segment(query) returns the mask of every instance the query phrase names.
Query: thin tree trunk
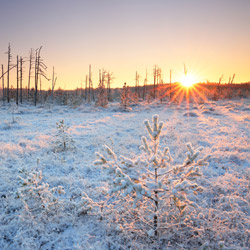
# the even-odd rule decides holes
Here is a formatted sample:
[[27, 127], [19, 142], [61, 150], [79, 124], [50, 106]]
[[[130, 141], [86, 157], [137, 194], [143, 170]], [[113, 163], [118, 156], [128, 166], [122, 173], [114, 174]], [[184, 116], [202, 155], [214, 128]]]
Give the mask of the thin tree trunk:
[[5, 101], [5, 92], [4, 79], [4, 67], [2, 63], [2, 89], [3, 101], [3, 105]]
[[136, 70], [135, 83], [135, 93], [137, 93], [137, 72]]
[[155, 65], [154, 72], [154, 100], [156, 97], [156, 67]]
[[88, 88], [87, 84], [88, 80], [88, 75], [86, 75], [85, 86], [85, 102], [87, 99], [87, 95], [88, 91], [87, 93]]
[[34, 95], [35, 93], [34, 99], [34, 103], [36, 107], [37, 101], [37, 81], [38, 71], [37, 73], [38, 69], [38, 51], [36, 51], [35, 67], [35, 92]]
[[10, 70], [11, 56], [11, 48], [9, 43], [8, 49], [8, 53], [7, 51], [8, 55], [8, 64], [7, 79], [7, 100], [8, 104], [10, 102], [9, 89], [9, 74]]
[[28, 83], [28, 100], [29, 102], [30, 92], [30, 81], [31, 75], [32, 63], [33, 55], [33, 51], [31, 48], [30, 54], [30, 58], [29, 62], [30, 62], [29, 66], [29, 70]]
[[19, 66], [18, 68], [19, 64], [19, 60], [17, 55], [17, 79], [16, 94], [16, 103], [18, 106], [18, 98], [19, 84], [19, 71], [18, 73], [19, 69]]
[[22, 73], [23, 60], [21, 56], [20, 58], [20, 102], [22, 105], [22, 83], [23, 71]]
[[54, 67], [53, 65], [53, 70], [52, 79], [52, 83], [51, 96], [51, 101], [53, 104], [53, 100], [54, 96], [53, 98], [54, 86]]
[[107, 82], [108, 88], [108, 101], [111, 101], [112, 100], [111, 95], [111, 76], [109, 72], [108, 74], [108, 84]]
[[91, 65], [89, 65], [89, 89], [88, 98], [88, 102], [90, 102], [91, 96]]
[[171, 91], [172, 77], [172, 70], [170, 70], [170, 88], [169, 95], [171, 101]]
[[40, 86], [40, 96], [39, 94], [40, 98], [40, 102], [42, 102], [42, 84], [41, 75], [39, 76]]
[[39, 73], [40, 69], [40, 52], [42, 48], [41, 46], [36, 52], [36, 65], [35, 69], [36, 67], [35, 74], [35, 107], [37, 103], [38, 85], [38, 79], [39, 81], [38, 77], [40, 72]]

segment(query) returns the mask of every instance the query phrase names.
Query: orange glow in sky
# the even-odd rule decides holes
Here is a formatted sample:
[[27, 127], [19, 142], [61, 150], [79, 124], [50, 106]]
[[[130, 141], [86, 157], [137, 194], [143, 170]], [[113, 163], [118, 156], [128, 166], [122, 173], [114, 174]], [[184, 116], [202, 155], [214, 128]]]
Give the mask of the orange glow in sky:
[[[135, 71], [140, 75], [139, 81], [142, 86], [147, 73], [148, 83], [153, 83], [153, 71], [154, 65], [158, 65], [162, 70], [163, 81], [169, 83], [171, 73], [171, 82], [184, 82], [193, 80], [183, 80], [183, 62], [190, 72], [189, 78], [193, 76], [195, 81], [204, 82], [218, 82], [219, 78], [224, 75], [222, 83], [227, 83], [229, 78], [235, 74], [235, 82], [239, 83], [250, 81], [250, 27], [250, 0], [211, 0], [207, 1], [189, 0], [168, 1], [164, 0], [128, 0], [124, 1], [110, 0], [105, 1], [97, 0], [52, 0], [35, 1], [27, 0], [20, 1], [14, 0], [2, 2], [0, 10], [0, 23], [4, 24], [1, 28], [0, 53], [0, 63], [7, 69], [7, 53], [8, 44], [11, 43], [13, 65], [18, 55], [28, 59], [30, 48], [35, 49], [43, 45], [41, 55], [47, 67], [47, 76], [52, 79], [52, 70], [54, 65], [57, 78], [57, 88], [75, 89], [85, 85], [85, 79], [89, 69], [89, 64], [92, 64], [92, 79], [95, 88], [98, 84], [99, 70], [104, 69], [113, 73], [114, 79], [111, 87], [122, 87], [125, 81], [130, 87], [135, 85]], [[27, 84], [28, 61], [24, 65], [24, 85]], [[51, 88], [51, 82], [43, 81], [43, 88]], [[16, 73], [12, 72], [11, 81], [14, 86]]]

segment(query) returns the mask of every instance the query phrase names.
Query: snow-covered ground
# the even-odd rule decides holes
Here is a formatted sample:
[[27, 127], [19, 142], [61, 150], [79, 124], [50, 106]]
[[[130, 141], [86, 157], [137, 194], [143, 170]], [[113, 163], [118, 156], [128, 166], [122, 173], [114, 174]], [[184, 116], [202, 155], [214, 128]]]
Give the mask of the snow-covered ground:
[[[94, 201], [98, 202], [103, 199], [103, 188], [107, 185], [106, 181], [107, 177], [101, 167], [93, 164], [96, 151], [102, 151], [102, 144], [108, 144], [117, 155], [121, 154], [132, 158], [138, 154], [142, 136], [147, 134], [143, 123], [145, 119], [151, 119], [154, 114], [159, 114], [159, 120], [164, 122], [161, 144], [168, 146], [176, 162], [183, 160], [183, 156], [186, 150], [185, 144], [190, 141], [194, 147], [204, 146], [204, 154], [211, 154], [208, 167], [202, 167], [204, 191], [201, 195], [200, 206], [203, 208], [197, 235], [178, 237], [178, 232], [167, 242], [159, 242], [159, 248], [166, 249], [209, 249], [219, 249], [220, 245], [227, 249], [250, 249], [250, 106], [250, 99], [239, 99], [237, 100], [225, 100], [200, 104], [190, 104], [188, 109], [185, 103], [180, 105], [154, 104], [139, 104], [132, 107], [132, 111], [126, 112], [121, 110], [118, 103], [111, 104], [105, 109], [86, 104], [76, 108], [71, 108], [66, 106], [38, 107], [23, 105], [16, 107], [6, 105], [0, 107], [0, 172], [1, 176], [0, 187], [0, 249], [150, 249], [154, 247], [148, 241], [144, 242], [137, 237], [128, 236], [125, 232], [113, 230], [110, 224], [99, 216], [94, 214], [79, 214], [79, 201], [84, 192]], [[55, 194], [59, 201], [53, 215], [49, 215], [45, 218], [40, 218], [38, 212], [28, 210], [21, 196], [23, 186], [20, 177], [27, 178], [28, 173], [42, 170], [42, 183], [49, 183], [49, 189], [60, 186], [64, 188], [65, 194]], [[62, 120], [69, 128], [69, 133], [74, 142], [67, 151], [57, 151], [54, 143], [57, 132], [56, 123]]]

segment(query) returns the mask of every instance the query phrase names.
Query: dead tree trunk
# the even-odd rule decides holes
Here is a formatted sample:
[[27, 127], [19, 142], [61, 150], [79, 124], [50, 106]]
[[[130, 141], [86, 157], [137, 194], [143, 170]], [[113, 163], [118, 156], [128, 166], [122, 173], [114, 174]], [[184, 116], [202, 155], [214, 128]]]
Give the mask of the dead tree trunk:
[[170, 68], [170, 84], [169, 97], [171, 101], [171, 92], [172, 90], [171, 89], [172, 85], [171, 87], [172, 83], [172, 71]]
[[81, 102], [83, 98], [83, 92], [82, 79], [81, 82], [81, 93], [80, 91], [81, 98]]
[[136, 70], [135, 81], [135, 93], [137, 93], [137, 72]]
[[137, 95], [139, 99], [139, 74], [137, 72], [136, 70], [136, 73], [135, 86], [135, 92]]
[[153, 76], [154, 74], [154, 86], [153, 95], [155, 100], [156, 96], [156, 73], [157, 67], [155, 64], [154, 69], [153, 74], [154, 72]]
[[20, 102], [22, 105], [22, 86], [23, 72], [23, 67], [22, 69], [23, 65], [23, 59], [24, 58], [20, 57]]
[[223, 74], [219, 79], [218, 85], [219, 83], [220, 85], [223, 79], [223, 75], [224, 76]]
[[3, 104], [5, 103], [5, 93], [4, 78], [4, 67], [2, 63], [2, 94], [3, 98], [2, 96]]
[[146, 97], [146, 93], [147, 81], [147, 69], [146, 71], [146, 78], [144, 80], [143, 93], [143, 99], [144, 101]]
[[38, 64], [39, 66], [38, 61], [38, 50], [36, 50], [35, 66], [35, 88], [34, 99], [34, 103], [36, 107], [37, 101], [37, 90], [38, 78], [37, 80], [38, 76]]
[[27, 97], [29, 102], [30, 92], [30, 85], [31, 73], [33, 61], [33, 50], [32, 48], [30, 52], [29, 63], [29, 69], [28, 84], [28, 92]]
[[51, 104], [53, 101], [53, 90], [54, 76], [54, 65], [53, 68], [52, 78], [52, 82], [51, 95]]
[[11, 63], [11, 59], [12, 57], [11, 52], [11, 48], [9, 43], [8, 49], [8, 53], [7, 51], [8, 57], [8, 62], [7, 77], [7, 100], [8, 104], [10, 101], [9, 86], [9, 78], [10, 80], [9, 75]]
[[42, 101], [42, 84], [41, 75], [39, 75], [40, 87], [40, 96], [39, 94], [40, 98], [41, 103]]
[[86, 75], [85, 84], [85, 102], [87, 99], [88, 90], [87, 92], [88, 89], [88, 75]]
[[36, 54], [35, 67], [35, 107], [37, 103], [38, 84], [39, 78], [39, 76], [43, 76], [45, 78], [49, 81], [49, 80], [46, 76], [44, 71], [47, 69], [47, 66], [42, 62], [40, 54], [41, 53], [42, 45], [40, 48], [36, 50]]
[[161, 70], [158, 66], [157, 68], [156, 73], [156, 86], [157, 92], [159, 88], [160, 76], [161, 72], [160, 74]]
[[88, 77], [89, 82], [88, 97], [88, 101], [90, 104], [91, 98], [91, 65], [89, 65], [89, 79]]
[[16, 94], [16, 103], [18, 106], [18, 98], [19, 84], [19, 59], [17, 55], [17, 79]]
[[235, 73], [234, 73], [231, 80], [230, 84], [234, 84], [233, 83], [235, 77]]
[[89, 101], [90, 103], [91, 95], [92, 93], [92, 100], [95, 101], [94, 92], [92, 79], [91, 64], [89, 66]]
[[158, 67], [157, 70], [157, 92], [160, 99], [161, 104], [163, 102], [164, 92], [162, 77], [162, 71], [160, 67]]
[[108, 101], [112, 101], [111, 91], [111, 87], [112, 73], [108, 72], [107, 77], [107, 89]]
[[54, 69], [54, 65], [53, 67], [52, 82], [51, 97], [51, 101], [53, 104], [54, 100], [54, 90], [56, 83], [57, 77], [55, 77]]

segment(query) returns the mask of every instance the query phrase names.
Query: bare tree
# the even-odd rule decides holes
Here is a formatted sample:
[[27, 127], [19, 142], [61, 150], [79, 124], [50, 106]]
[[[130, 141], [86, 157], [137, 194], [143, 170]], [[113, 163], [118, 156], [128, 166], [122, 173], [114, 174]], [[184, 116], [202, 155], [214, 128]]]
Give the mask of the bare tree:
[[233, 83], [235, 77], [235, 73], [234, 73], [230, 82], [230, 84], [234, 84]]
[[165, 95], [165, 90], [163, 82], [162, 73], [162, 69], [159, 67], [158, 66], [157, 73], [157, 85], [158, 95], [160, 99], [161, 104], [163, 101], [163, 99]]
[[2, 95], [3, 105], [5, 101], [5, 93], [4, 78], [4, 67], [2, 63]]
[[39, 97], [40, 95], [40, 100], [42, 100], [42, 82], [41, 75], [39, 75], [40, 88], [40, 92]]
[[36, 50], [35, 68], [35, 99], [34, 97], [35, 107], [37, 103], [38, 84], [39, 79], [39, 75], [40, 76], [44, 77], [45, 79], [49, 81], [49, 80], [46, 75], [45, 72], [47, 68], [47, 67], [43, 62], [40, 55], [42, 47], [43, 46], [39, 46], [41, 47]]
[[38, 49], [36, 50], [35, 65], [35, 96], [34, 101], [36, 107], [37, 101], [37, 90], [38, 78], [38, 74], [39, 60], [40, 56], [39, 55], [41, 50], [41, 46], [39, 50]]
[[85, 102], [87, 100], [88, 90], [88, 75], [86, 75], [85, 84]]
[[53, 67], [52, 80], [51, 96], [51, 101], [53, 104], [54, 100], [54, 89], [56, 84], [57, 78], [55, 75], [54, 69], [54, 65]]
[[17, 78], [16, 93], [16, 103], [18, 106], [18, 98], [19, 84], [19, 59], [17, 55]]
[[185, 62], [184, 65], [184, 75], [186, 76], [188, 72], [188, 71], [186, 67]]
[[161, 81], [161, 68], [156, 65], [155, 64], [153, 72], [154, 80], [154, 86], [153, 95], [155, 99], [158, 96], [159, 92], [159, 84]]
[[159, 90], [159, 84], [163, 83], [162, 82], [162, 71], [160, 67], [157, 67], [156, 76], [157, 82], [156, 80], [157, 84], [157, 90]]
[[219, 83], [220, 85], [223, 79], [223, 75], [224, 76], [223, 74], [219, 79], [218, 85]]
[[7, 75], [7, 92], [6, 90], [7, 94], [6, 92], [7, 96], [7, 100], [9, 104], [10, 100], [10, 83], [9, 85], [10, 77], [10, 71], [14, 68], [18, 66], [16, 64], [14, 65], [11, 64], [11, 61], [12, 57], [10, 44], [9, 43], [8, 50], [6, 53], [8, 56], [8, 63], [7, 70], [6, 72], [2, 72], [2, 76], [1, 74], [0, 79], [2, 79], [6, 73]]
[[29, 69], [28, 84], [28, 99], [29, 101], [30, 93], [30, 84], [31, 74], [32, 68], [34, 57], [33, 49], [31, 49], [29, 59]]
[[22, 105], [22, 87], [23, 73], [23, 59], [24, 58], [20, 57], [20, 102]]
[[10, 102], [9, 89], [9, 75], [11, 64], [12, 55], [11, 54], [11, 47], [9, 42], [8, 48], [8, 52], [6, 52], [8, 55], [8, 59], [7, 74], [7, 100], [8, 104]]
[[172, 83], [172, 71], [174, 70], [170, 69], [170, 80], [169, 85], [170, 83], [169, 97], [171, 101], [171, 93], [172, 89], [171, 91]]
[[83, 98], [83, 90], [82, 79], [81, 82], [81, 101]]
[[153, 72], [154, 80], [154, 85], [153, 94], [155, 100], [156, 97], [156, 81], [157, 69], [157, 65], [155, 65], [154, 68]]
[[139, 79], [140, 77], [137, 71], [136, 70], [135, 84], [135, 92], [139, 98]]
[[144, 101], [146, 97], [146, 93], [147, 81], [148, 81], [147, 76], [147, 69], [146, 71], [146, 76], [144, 80], [143, 91], [143, 99]]
[[103, 69], [101, 73], [101, 69], [99, 72], [99, 77], [98, 94], [96, 104], [96, 105], [104, 107], [106, 107], [108, 103], [107, 95], [107, 91], [105, 87], [105, 84], [107, 76], [107, 72], [104, 70]]
[[93, 87], [92, 76], [91, 67], [91, 63], [89, 66], [89, 89], [88, 102], [90, 102], [91, 98], [91, 92], [92, 94], [92, 100], [95, 101], [94, 92]]
[[91, 76], [91, 63], [89, 66], [89, 75], [88, 80], [89, 80], [88, 95], [88, 101], [90, 104], [91, 98], [91, 81], [92, 83]]

